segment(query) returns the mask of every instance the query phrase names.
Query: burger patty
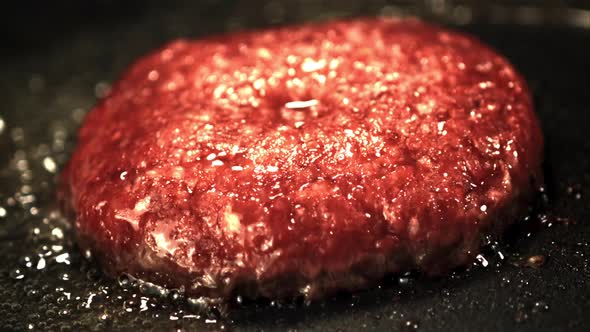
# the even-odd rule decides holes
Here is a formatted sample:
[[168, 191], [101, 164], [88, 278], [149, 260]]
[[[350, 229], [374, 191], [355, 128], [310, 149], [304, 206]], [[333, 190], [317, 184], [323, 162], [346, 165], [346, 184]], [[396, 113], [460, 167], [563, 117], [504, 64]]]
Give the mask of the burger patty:
[[414, 20], [398, 20], [373, 18], [312, 24], [230, 34], [191, 41], [177, 40], [135, 62], [106, 96], [88, 115], [80, 131], [77, 148], [63, 174], [62, 197], [68, 210], [75, 215], [80, 248], [91, 250], [109, 276], [124, 273], [168, 287], [184, 287], [189, 295], [227, 298], [236, 292], [252, 297], [318, 296], [338, 290], [361, 288], [389, 273], [418, 270], [428, 275], [439, 275], [474, 260], [485, 236], [496, 236], [525, 213], [541, 177], [542, 136], [526, 84], [507, 60], [474, 38]]

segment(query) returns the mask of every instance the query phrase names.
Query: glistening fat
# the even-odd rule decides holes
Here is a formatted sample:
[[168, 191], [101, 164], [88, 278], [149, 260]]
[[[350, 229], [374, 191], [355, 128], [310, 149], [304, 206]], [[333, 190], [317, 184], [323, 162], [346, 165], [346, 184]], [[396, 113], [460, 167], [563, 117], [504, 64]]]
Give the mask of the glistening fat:
[[184, 287], [190, 295], [226, 298], [238, 291], [247, 296], [285, 297], [301, 293], [314, 298], [336, 290], [362, 288], [388, 273], [417, 269], [428, 275], [444, 274], [452, 268], [472, 262], [486, 235], [496, 236], [525, 213], [536, 187], [541, 181], [542, 137], [526, 84], [507, 60], [474, 38], [414, 20], [358, 19], [277, 28], [174, 42], [134, 63], [87, 117], [79, 133], [78, 146], [63, 174], [63, 200], [74, 215], [81, 249], [91, 249], [106, 272], [113, 276], [123, 272], [168, 287]]

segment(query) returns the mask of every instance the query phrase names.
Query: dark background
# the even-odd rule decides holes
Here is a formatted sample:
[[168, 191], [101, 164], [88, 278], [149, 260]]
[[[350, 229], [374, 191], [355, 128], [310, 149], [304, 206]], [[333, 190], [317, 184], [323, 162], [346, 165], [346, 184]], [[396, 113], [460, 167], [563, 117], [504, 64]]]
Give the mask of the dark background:
[[[0, 230], [0, 330], [175, 330], [302, 330], [357, 331], [362, 330], [475, 331], [587, 331], [590, 323], [590, 139], [590, 4], [586, 1], [508, 1], [492, 2], [430, 0], [426, 1], [212, 1], [26, 1], [4, 7], [0, 13]], [[498, 246], [507, 257], [503, 260], [489, 247], [484, 256], [491, 262], [487, 268], [476, 266], [443, 279], [426, 280], [413, 276], [390, 276], [373, 289], [353, 294], [343, 294], [309, 305], [266, 303], [247, 304], [221, 319], [215, 313], [203, 314], [176, 292], [153, 297], [154, 289], [131, 286], [127, 279], [115, 281], [103, 278], [98, 267], [82, 258], [73, 243], [70, 223], [60, 215], [54, 201], [56, 176], [75, 143], [75, 132], [84, 115], [131, 61], [171, 39], [298, 22], [356, 15], [414, 15], [474, 34], [506, 55], [525, 76], [533, 90], [537, 112], [543, 125], [546, 142], [546, 203], [542, 205]], [[547, 262], [538, 268], [523, 266], [529, 257], [537, 255], [545, 257]]]

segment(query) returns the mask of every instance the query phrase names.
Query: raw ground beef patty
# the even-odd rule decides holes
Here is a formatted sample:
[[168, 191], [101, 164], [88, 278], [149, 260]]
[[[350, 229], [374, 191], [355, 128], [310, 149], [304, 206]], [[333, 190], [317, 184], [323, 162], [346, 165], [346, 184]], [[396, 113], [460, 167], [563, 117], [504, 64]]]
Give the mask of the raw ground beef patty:
[[238, 291], [247, 296], [283, 297], [299, 294], [315, 297], [340, 289], [357, 289], [387, 274], [415, 269], [432, 276], [474, 261], [485, 235], [497, 235], [523, 215], [541, 178], [542, 136], [525, 82], [505, 59], [473, 38], [414, 20], [358, 19], [229, 34], [191, 41], [175, 41], [137, 61], [114, 85], [110, 93], [89, 113], [79, 133], [78, 145], [63, 175], [62, 200], [74, 216], [81, 249], [90, 249], [108, 275], [125, 273], [168, 287], [184, 287], [190, 295], [227, 298]]

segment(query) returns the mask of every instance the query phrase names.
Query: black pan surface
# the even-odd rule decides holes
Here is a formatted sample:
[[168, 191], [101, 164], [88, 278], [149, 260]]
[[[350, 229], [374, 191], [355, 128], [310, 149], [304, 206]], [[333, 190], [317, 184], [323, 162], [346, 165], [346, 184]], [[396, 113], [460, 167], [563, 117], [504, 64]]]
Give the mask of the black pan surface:
[[[207, 1], [184, 5], [129, 2], [124, 7], [111, 0], [70, 7], [41, 6], [3, 14], [7, 34], [0, 57], [0, 278], [0, 330], [44, 330], [67, 331], [92, 330], [165, 330], [324, 331], [411, 331], [585, 331], [590, 325], [590, 100], [590, 12], [580, 10], [558, 13], [546, 25], [536, 11], [489, 8], [478, 11], [465, 7], [432, 6], [427, 13], [412, 5], [390, 6], [384, 1], [361, 5], [347, 1], [301, 1], [260, 3]], [[530, 220], [522, 222], [494, 251], [492, 247], [484, 254], [488, 267], [476, 266], [441, 279], [427, 280], [412, 275], [389, 277], [372, 289], [352, 294], [341, 294], [313, 304], [264, 302], [246, 303], [222, 318], [217, 311], [201, 313], [195, 304], [176, 292], [155, 296], [153, 287], [135, 286], [128, 279], [110, 280], [101, 276], [99, 268], [79, 255], [73, 239], [71, 226], [58, 212], [55, 203], [55, 180], [75, 142], [75, 131], [83, 117], [121, 71], [136, 58], [175, 37], [196, 37], [224, 31], [345, 15], [400, 14], [417, 13], [480, 37], [506, 55], [526, 77], [535, 95], [536, 110], [544, 128], [546, 143], [546, 190]]]

